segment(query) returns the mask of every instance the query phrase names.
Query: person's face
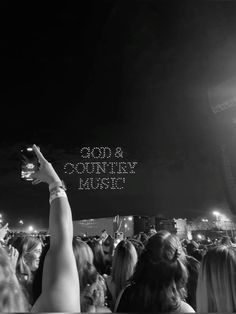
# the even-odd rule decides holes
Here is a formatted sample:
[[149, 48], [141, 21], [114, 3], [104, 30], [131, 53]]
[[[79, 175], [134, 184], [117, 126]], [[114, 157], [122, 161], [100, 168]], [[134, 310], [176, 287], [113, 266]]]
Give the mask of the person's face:
[[40, 257], [42, 253], [42, 245], [40, 242], [32, 252], [26, 254], [25, 257], [25, 261], [27, 265], [30, 269], [32, 271], [36, 271], [38, 269], [39, 265]]

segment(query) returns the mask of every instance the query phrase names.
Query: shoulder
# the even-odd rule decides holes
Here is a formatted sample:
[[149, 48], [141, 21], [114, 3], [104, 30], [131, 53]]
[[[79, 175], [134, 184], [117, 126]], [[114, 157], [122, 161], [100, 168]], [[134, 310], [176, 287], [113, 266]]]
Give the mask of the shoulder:
[[130, 292], [132, 291], [132, 287], [131, 285], [127, 285], [126, 287], [122, 289], [117, 298], [114, 309], [114, 312], [125, 312], [128, 306], [130, 298]]
[[183, 301], [182, 302], [181, 300], [180, 305], [177, 311], [177, 312], [182, 313], [195, 313], [195, 310], [187, 303]]

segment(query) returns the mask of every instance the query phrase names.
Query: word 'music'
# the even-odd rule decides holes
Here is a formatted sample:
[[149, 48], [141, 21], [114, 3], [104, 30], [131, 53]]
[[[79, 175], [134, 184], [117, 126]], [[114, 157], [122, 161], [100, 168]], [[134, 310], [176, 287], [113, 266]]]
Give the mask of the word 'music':
[[88, 178], [83, 180], [81, 177], [79, 181], [79, 185], [78, 189], [81, 190], [104, 190], [110, 189], [113, 190], [120, 190], [124, 188], [124, 185], [126, 181], [124, 177], [120, 177], [116, 178], [117, 177], [106, 178], [102, 177], [104, 178]]
[[[79, 190], [122, 190], [126, 183], [126, 178], [122, 176], [134, 175], [136, 166], [137, 166], [138, 162], [134, 161], [120, 161], [120, 159], [123, 159], [123, 151], [121, 147], [117, 147], [113, 150], [108, 147], [83, 147], [80, 151], [81, 155], [80, 157], [87, 160], [76, 162], [69, 162], [65, 163], [64, 168], [64, 173], [68, 175], [79, 175]], [[114, 158], [118, 161], [110, 160], [112, 161], [107, 160], [110, 158]], [[98, 161], [99, 158], [102, 161]]]

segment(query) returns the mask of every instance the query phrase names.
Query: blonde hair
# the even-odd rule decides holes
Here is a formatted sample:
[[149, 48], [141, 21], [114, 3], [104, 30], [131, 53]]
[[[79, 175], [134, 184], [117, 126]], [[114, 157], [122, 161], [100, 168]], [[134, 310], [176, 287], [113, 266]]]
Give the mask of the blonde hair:
[[212, 248], [207, 252], [203, 258], [201, 265], [198, 279], [197, 292], [197, 311], [202, 312], [236, 312], [236, 248], [222, 245], [217, 247]]
[[85, 242], [75, 237], [73, 239], [73, 250], [76, 261], [76, 264], [80, 281], [80, 287], [82, 292], [88, 282], [88, 281], [92, 274], [96, 272], [96, 270], [93, 263], [94, 257], [93, 252], [89, 245]]
[[111, 275], [113, 283], [114, 281], [115, 287], [115, 292], [116, 298], [117, 298], [120, 292], [124, 287], [127, 282], [128, 279], [133, 275], [134, 269], [138, 259], [137, 252], [133, 244], [128, 240], [122, 240], [117, 246], [115, 250], [115, 252], [112, 263], [112, 270]]

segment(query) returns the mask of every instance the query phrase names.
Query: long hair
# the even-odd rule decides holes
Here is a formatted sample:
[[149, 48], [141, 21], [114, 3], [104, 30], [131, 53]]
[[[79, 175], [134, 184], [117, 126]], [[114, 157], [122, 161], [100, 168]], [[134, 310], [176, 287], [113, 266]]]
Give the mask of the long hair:
[[73, 249], [77, 267], [79, 277], [80, 287], [80, 292], [81, 312], [88, 312], [91, 305], [92, 306], [103, 306], [105, 302], [105, 285], [103, 277], [99, 274], [95, 267], [93, 263], [94, 258], [92, 250], [89, 245], [85, 242], [81, 240], [74, 237], [73, 240]]
[[105, 274], [106, 270], [106, 265], [105, 258], [102, 245], [97, 239], [94, 239], [87, 242], [87, 243], [91, 248], [93, 252], [94, 258], [94, 264], [97, 270], [101, 275]]
[[198, 279], [197, 292], [197, 311], [202, 312], [236, 312], [236, 248], [228, 246], [222, 245], [220, 246], [211, 248], [205, 255], [201, 263], [199, 275]]
[[180, 258], [182, 253], [180, 248], [181, 243], [177, 241], [176, 236], [171, 234], [167, 231], [159, 231], [151, 237], [150, 237], [139, 259], [134, 273], [130, 281], [131, 285], [132, 285], [131, 302], [137, 302], [134, 300], [139, 300], [142, 304], [144, 311], [149, 312], [157, 311], [164, 312], [174, 311], [180, 306], [180, 301], [186, 297], [186, 292], [185, 288], [188, 277], [188, 273], [186, 267]]
[[20, 237], [16, 238], [12, 245], [14, 247], [18, 250], [19, 254], [19, 255], [16, 268], [16, 273], [19, 280], [21, 282], [22, 280], [28, 283], [32, 280], [32, 272], [28, 265], [27, 266], [26, 257], [27, 255], [32, 253], [41, 242], [42, 244], [41, 240], [35, 237], [30, 236], [26, 236], [24, 237]]
[[135, 266], [137, 262], [138, 256], [137, 257], [137, 252], [133, 244], [128, 240], [122, 240], [117, 246], [113, 257], [112, 266], [111, 276], [112, 280], [115, 285], [115, 294], [116, 298], [117, 298], [121, 290], [123, 289], [127, 282], [133, 274]]
[[92, 250], [89, 245], [85, 242], [75, 237], [73, 239], [73, 250], [76, 261], [77, 268], [79, 276], [80, 286], [81, 291], [83, 291], [87, 284], [91, 284], [95, 279], [97, 275], [97, 272], [93, 263], [94, 257]]
[[40, 260], [38, 269], [36, 270], [32, 286], [32, 300], [33, 304], [34, 304], [42, 292], [42, 286], [43, 270], [45, 258], [50, 247], [50, 242], [45, 242], [43, 247], [41, 257], [40, 255]]
[[11, 262], [5, 250], [0, 247], [0, 312], [27, 312], [29, 308], [29, 305], [14, 274], [14, 272], [11, 266]]

